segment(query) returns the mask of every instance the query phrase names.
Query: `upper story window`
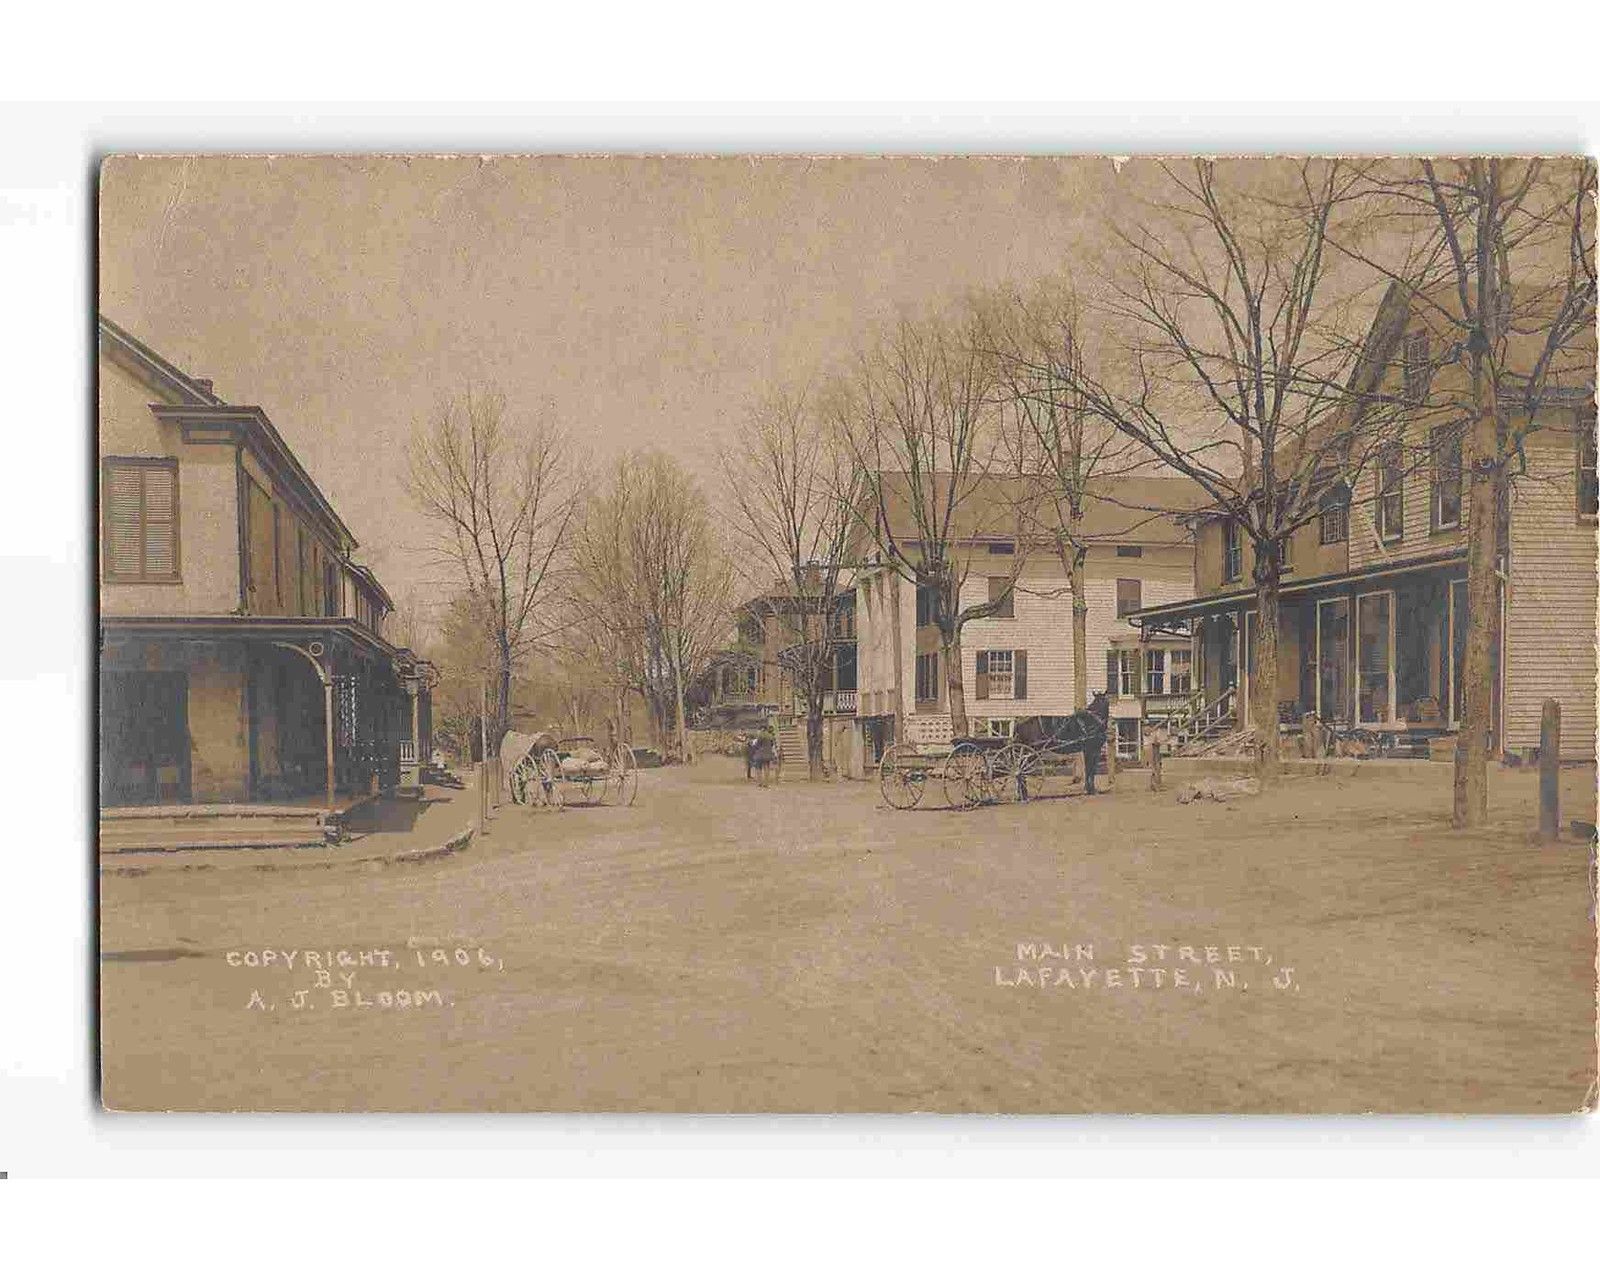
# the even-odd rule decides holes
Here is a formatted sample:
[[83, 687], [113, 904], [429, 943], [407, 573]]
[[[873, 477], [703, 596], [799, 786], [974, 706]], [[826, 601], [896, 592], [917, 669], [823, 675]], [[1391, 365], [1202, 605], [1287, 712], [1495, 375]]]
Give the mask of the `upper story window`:
[[1348, 539], [1349, 519], [1349, 489], [1342, 481], [1335, 481], [1322, 490], [1319, 500], [1318, 524], [1320, 545], [1330, 545], [1344, 542]]
[[1462, 437], [1459, 429], [1453, 426], [1437, 426], [1430, 429], [1431, 491], [1431, 525], [1435, 531], [1452, 530], [1460, 527], [1462, 510]]
[[333, 617], [340, 616], [340, 609], [337, 568], [333, 561], [325, 559], [323, 563], [323, 594], [324, 616]]
[[1403, 387], [1406, 400], [1419, 403], [1426, 395], [1431, 377], [1429, 335], [1426, 331], [1408, 333], [1404, 338], [1402, 365]]
[[1145, 676], [1145, 692], [1149, 695], [1163, 696], [1167, 691], [1167, 652], [1160, 648], [1151, 648], [1146, 655]]
[[1014, 583], [1007, 577], [991, 577], [987, 579], [988, 589], [988, 601], [992, 604], [997, 604], [995, 611], [988, 616], [999, 619], [1010, 619], [1015, 617]]
[[918, 582], [916, 589], [916, 626], [920, 627], [934, 624], [936, 621], [934, 603], [935, 588], [931, 582]]
[[1020, 695], [1015, 692], [1016, 658], [1015, 650], [983, 650], [976, 654], [976, 695], [977, 699], [1008, 698]]
[[1404, 534], [1404, 474], [1403, 451], [1401, 444], [1396, 441], [1383, 445], [1378, 452], [1376, 460], [1376, 520], [1380, 541], [1389, 543], [1401, 540]]
[[1600, 484], [1597, 480], [1597, 453], [1596, 422], [1592, 418], [1579, 425], [1577, 445], [1577, 508], [1580, 519], [1594, 520], [1600, 512]]
[[178, 521], [178, 464], [176, 458], [109, 458], [103, 463], [103, 576], [107, 582], [179, 582]]
[[1116, 549], [1116, 555], [1120, 558], [1141, 558], [1143, 549], [1140, 545], [1118, 545]]
[[987, 549], [990, 554], [1001, 555], [1015, 555], [1015, 544], [1012, 542], [993, 542], [988, 544]]
[[1140, 690], [1140, 667], [1139, 652], [1135, 649], [1122, 648], [1107, 650], [1107, 691], [1111, 697], [1138, 697]]
[[1193, 651], [1187, 647], [1171, 650], [1168, 692], [1172, 694], [1189, 694], [1192, 688]]
[[1116, 582], [1117, 616], [1122, 617], [1141, 609], [1142, 583], [1140, 579], [1117, 578]]
[[1242, 547], [1240, 530], [1236, 521], [1231, 518], [1224, 518], [1222, 522], [1222, 573], [1224, 582], [1239, 580], [1242, 574]]
[[918, 703], [936, 702], [938, 698], [939, 655], [935, 653], [917, 654], [915, 666], [915, 696]]

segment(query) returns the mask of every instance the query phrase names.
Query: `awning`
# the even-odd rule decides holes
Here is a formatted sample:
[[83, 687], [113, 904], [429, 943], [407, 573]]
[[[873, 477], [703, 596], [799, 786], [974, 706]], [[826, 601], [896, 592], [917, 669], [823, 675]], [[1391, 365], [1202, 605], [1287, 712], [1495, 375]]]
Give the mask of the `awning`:
[[[1304, 579], [1292, 579], [1280, 585], [1280, 599], [1285, 600], [1383, 580], [1412, 573], [1456, 566], [1466, 566], [1467, 552], [1463, 547], [1454, 550], [1369, 566], [1362, 569]], [[1203, 596], [1132, 612], [1125, 616], [1123, 621], [1140, 627], [1155, 627], [1210, 615], [1235, 612], [1256, 602], [1256, 590], [1252, 587], [1226, 593]]]

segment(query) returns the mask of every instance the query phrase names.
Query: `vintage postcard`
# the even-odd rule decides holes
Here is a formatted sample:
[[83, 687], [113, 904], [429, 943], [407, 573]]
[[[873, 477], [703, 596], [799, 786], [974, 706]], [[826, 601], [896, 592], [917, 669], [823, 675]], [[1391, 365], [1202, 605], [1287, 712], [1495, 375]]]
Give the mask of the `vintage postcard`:
[[113, 1111], [879, 1113], [1571, 1113], [1596, 1106], [1595, 758], [1597, 584], [1595, 162], [1579, 157], [1302, 158], [123, 156], [100, 170], [97, 397], [99, 1026], [102, 1102]]

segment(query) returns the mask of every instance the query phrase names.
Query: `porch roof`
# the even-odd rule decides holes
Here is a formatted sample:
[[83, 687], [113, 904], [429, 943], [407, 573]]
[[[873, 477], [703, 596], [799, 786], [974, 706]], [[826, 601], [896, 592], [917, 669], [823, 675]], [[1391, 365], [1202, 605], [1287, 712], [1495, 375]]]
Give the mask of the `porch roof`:
[[[1466, 549], [1455, 550], [1389, 561], [1355, 570], [1284, 582], [1280, 589], [1280, 599], [1287, 599], [1346, 586], [1355, 586], [1415, 572], [1466, 564]], [[1233, 612], [1254, 602], [1256, 595], [1254, 588], [1244, 588], [1230, 592], [1203, 596], [1128, 613], [1123, 620], [1139, 627], [1155, 627], [1210, 615]]]
[[298, 641], [327, 640], [336, 636], [348, 642], [356, 651], [390, 662], [405, 670], [419, 665], [419, 660], [410, 651], [397, 648], [352, 618], [320, 617], [225, 615], [168, 616], [137, 615], [131, 616], [102, 615], [100, 622], [101, 635], [141, 636], [156, 639], [177, 639]]

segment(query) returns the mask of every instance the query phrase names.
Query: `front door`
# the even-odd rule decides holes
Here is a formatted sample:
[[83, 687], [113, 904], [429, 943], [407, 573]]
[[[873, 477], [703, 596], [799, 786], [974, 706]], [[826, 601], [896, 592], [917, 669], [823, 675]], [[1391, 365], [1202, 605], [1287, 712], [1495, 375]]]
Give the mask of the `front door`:
[[1357, 723], [1365, 725], [1379, 725], [1395, 720], [1394, 619], [1393, 594], [1390, 590], [1361, 595], [1357, 599]]

